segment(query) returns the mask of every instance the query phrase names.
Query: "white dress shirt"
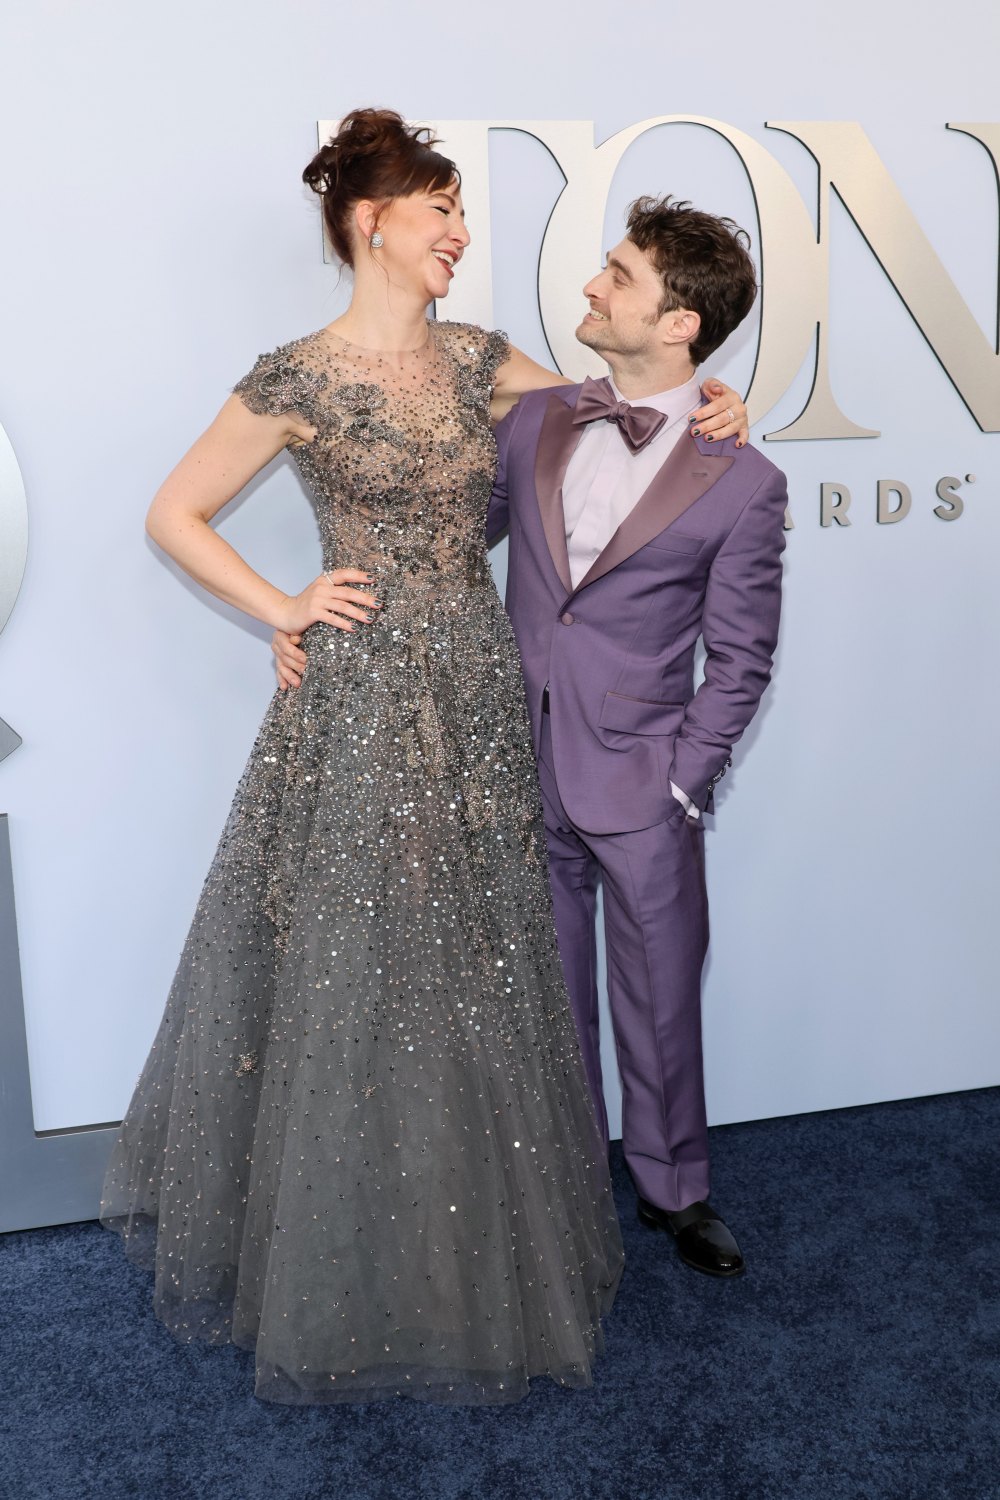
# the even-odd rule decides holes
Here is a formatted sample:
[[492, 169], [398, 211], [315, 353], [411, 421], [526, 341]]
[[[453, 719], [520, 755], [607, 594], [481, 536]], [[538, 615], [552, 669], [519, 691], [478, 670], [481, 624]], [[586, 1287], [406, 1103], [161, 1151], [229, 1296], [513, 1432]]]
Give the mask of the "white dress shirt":
[[[576, 588], [644, 492], [688, 427], [687, 417], [704, 403], [697, 377], [669, 391], [630, 400], [632, 405], [653, 408], [666, 414], [667, 419], [654, 438], [638, 453], [631, 452], [616, 423], [599, 418], [587, 425], [567, 467], [563, 488], [563, 503], [568, 557], [572, 584]], [[700, 815], [689, 797], [672, 782], [671, 790], [692, 817]], [[611, 388], [617, 400], [626, 400], [611, 380]]]

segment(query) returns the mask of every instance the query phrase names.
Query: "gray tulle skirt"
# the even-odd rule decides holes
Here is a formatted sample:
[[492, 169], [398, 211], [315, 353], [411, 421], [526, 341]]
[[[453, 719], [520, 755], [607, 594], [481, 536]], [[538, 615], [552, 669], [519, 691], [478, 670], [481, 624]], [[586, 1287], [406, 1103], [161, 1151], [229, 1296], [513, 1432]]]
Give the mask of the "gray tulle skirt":
[[311, 664], [299, 692], [275, 697], [265, 718], [195, 914], [159, 1030], [120, 1131], [105, 1185], [102, 1220], [122, 1233], [129, 1255], [155, 1273], [155, 1311], [175, 1336], [255, 1349], [257, 1395], [278, 1402], [370, 1401], [398, 1395], [443, 1402], [516, 1401], [539, 1374], [569, 1386], [587, 1385], [623, 1263], [604, 1150], [590, 1105], [556, 948], [534, 767], [514, 649], [499, 602], [483, 593], [477, 630], [405, 633], [389, 610], [367, 638], [365, 652], [319, 627], [306, 637]]

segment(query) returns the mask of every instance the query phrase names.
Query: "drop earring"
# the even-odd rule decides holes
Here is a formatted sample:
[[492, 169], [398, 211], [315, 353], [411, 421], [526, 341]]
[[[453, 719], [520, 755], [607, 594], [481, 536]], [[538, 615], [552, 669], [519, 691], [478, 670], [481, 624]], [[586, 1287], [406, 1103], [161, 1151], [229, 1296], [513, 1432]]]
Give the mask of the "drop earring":
[[369, 244], [372, 249], [378, 249], [382, 247], [384, 243], [383, 235], [379, 231], [375, 231], [370, 238]]

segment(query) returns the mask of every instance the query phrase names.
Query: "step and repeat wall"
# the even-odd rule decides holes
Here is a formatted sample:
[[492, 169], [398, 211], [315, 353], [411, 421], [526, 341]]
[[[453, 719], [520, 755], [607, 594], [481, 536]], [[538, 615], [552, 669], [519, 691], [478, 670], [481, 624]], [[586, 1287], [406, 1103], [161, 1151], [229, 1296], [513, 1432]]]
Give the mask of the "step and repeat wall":
[[[754, 439], [789, 476], [785, 615], [774, 683], [722, 786], [707, 843], [713, 938], [704, 991], [710, 1117], [717, 1123], [1000, 1083], [996, 646], [1000, 616], [1000, 398], [995, 7], [968, 3], [949, 28], [896, 22], [856, 0], [809, 19], [783, 0], [758, 15], [692, 13], [679, 5], [541, 7], [519, 0], [488, 12], [427, 12], [395, 0], [349, 9], [307, 0], [283, 9], [254, 0], [152, 12], [114, 0], [83, 8], [50, 0], [5, 17], [3, 265], [0, 300], [0, 623], [0, 810], [9, 825], [12, 877], [0, 880], [4, 1099], [19, 1101], [8, 1175], [31, 1183], [99, 1170], [105, 1123], [119, 1119], [151, 1040], [203, 877], [273, 682], [266, 630], [203, 595], [144, 539], [143, 515], [154, 490], [260, 352], [330, 322], [348, 303], [349, 276], [324, 259], [317, 202], [299, 180], [320, 131], [353, 105], [379, 102], [437, 127], [462, 170], [472, 246], [438, 315], [503, 327], [521, 348], [577, 379], [596, 368], [572, 336], [584, 306], [581, 288], [622, 233], [624, 207], [638, 194], [671, 191], [748, 228], [763, 287], [756, 312], [705, 368], [749, 393]], [[319, 570], [316, 522], [292, 464], [281, 457], [222, 516], [221, 532], [279, 587], [296, 592]], [[57, 1190], [34, 1215], [59, 1217]], [[609, 1108], [619, 1111], [609, 1043]]]

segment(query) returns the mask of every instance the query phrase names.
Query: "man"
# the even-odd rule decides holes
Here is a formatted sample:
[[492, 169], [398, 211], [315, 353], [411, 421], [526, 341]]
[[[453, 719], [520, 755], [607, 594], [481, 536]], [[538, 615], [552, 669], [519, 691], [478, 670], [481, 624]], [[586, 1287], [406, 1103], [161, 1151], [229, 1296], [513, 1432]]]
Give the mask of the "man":
[[[607, 1138], [599, 1043], [595, 923], [597, 878], [603, 881], [609, 996], [622, 1085], [624, 1154], [637, 1188], [641, 1222], [671, 1233], [686, 1264], [715, 1276], [737, 1276], [745, 1266], [736, 1240], [711, 1206], [701, 1043], [700, 983], [708, 938], [701, 818], [769, 679], [778, 626], [786, 487], [783, 475], [753, 448], [704, 433], [682, 442], [689, 414], [703, 404], [695, 369], [736, 328], [752, 307], [757, 285], [744, 234], [726, 220], [665, 200], [640, 199], [628, 212], [628, 234], [584, 292], [591, 306], [576, 336], [606, 359], [613, 379], [530, 391], [497, 427], [499, 466], [488, 518], [489, 537], [511, 528], [506, 603], [521, 654], [542, 792], [557, 934], [594, 1105]], [[295, 683], [306, 659], [280, 634], [274, 641], [282, 681]], [[694, 690], [694, 654], [700, 637], [706, 652], [704, 681]]]
[[[700, 437], [683, 442], [688, 414], [702, 404], [695, 370], [749, 313], [757, 288], [744, 234], [725, 221], [667, 199], [640, 199], [629, 211], [626, 238], [608, 255], [606, 268], [583, 289], [591, 307], [576, 335], [608, 363], [612, 379], [527, 394], [498, 427], [499, 467], [487, 525], [491, 536], [510, 524], [507, 606], [520, 649], [539, 767], [559, 944], [594, 1101], [607, 1134], [600, 1063], [595, 940], [596, 877], [603, 880], [609, 997], [622, 1084], [624, 1153], [639, 1193], [639, 1219], [672, 1234], [687, 1264], [714, 1275], [737, 1276], [745, 1267], [735, 1239], [708, 1203], [709, 1172], [701, 1045], [700, 981], [708, 937], [701, 820], [768, 683], [778, 628], [786, 487], [783, 475], [752, 447]], [[706, 651], [704, 681], [694, 690], [694, 655], [699, 636]]]

